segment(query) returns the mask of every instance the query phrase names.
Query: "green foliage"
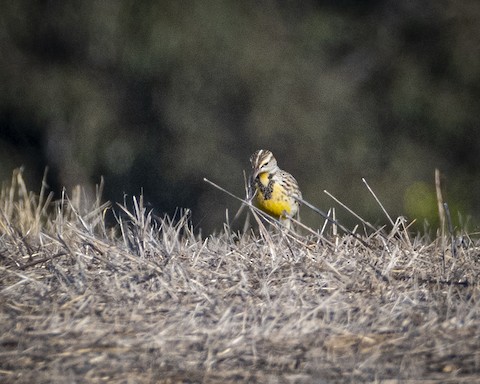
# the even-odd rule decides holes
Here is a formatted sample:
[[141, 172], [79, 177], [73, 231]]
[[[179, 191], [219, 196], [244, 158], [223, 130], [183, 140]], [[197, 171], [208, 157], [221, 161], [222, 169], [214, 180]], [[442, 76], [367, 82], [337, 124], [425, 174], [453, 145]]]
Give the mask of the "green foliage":
[[[438, 226], [439, 222], [435, 219], [438, 215], [436, 203], [436, 198], [435, 189], [430, 185], [424, 182], [417, 182], [408, 187], [404, 195], [404, 205], [406, 210], [406, 214], [412, 217], [420, 216], [420, 217], [429, 219], [431, 224]], [[430, 220], [435, 220], [432, 224]]]
[[[321, 5], [314, 2], [260, 2], [94, 1], [36, 2], [23, 0], [4, 4], [0, 18], [0, 36], [5, 54], [0, 58], [0, 176], [6, 177], [21, 164], [40, 180], [45, 165], [50, 167], [50, 183], [55, 190], [79, 184], [94, 185], [103, 174], [107, 181], [106, 195], [112, 200], [121, 201], [124, 193], [135, 194], [142, 188], [146, 197], [159, 212], [173, 212], [177, 206], [192, 208], [194, 221], [209, 231], [220, 226], [226, 207], [236, 211], [237, 205], [202, 183], [203, 176], [214, 180], [237, 194], [243, 194], [242, 169], [248, 169], [248, 155], [259, 147], [273, 150], [281, 165], [296, 176], [307, 200], [326, 209], [333, 203], [320, 192], [325, 189], [359, 209], [361, 214], [376, 222], [378, 215], [369, 195], [361, 193], [361, 177], [366, 177], [392, 214], [407, 214], [422, 223], [422, 216], [435, 210], [428, 198], [416, 205], [403, 198], [418, 182], [433, 186], [433, 173], [436, 166], [446, 173], [452, 206], [466, 207], [475, 218], [480, 214], [478, 155], [480, 148], [477, 129], [480, 106], [480, 65], [479, 46], [480, 8], [477, 1], [344, 2]], [[317, 224], [306, 214], [308, 225]]]

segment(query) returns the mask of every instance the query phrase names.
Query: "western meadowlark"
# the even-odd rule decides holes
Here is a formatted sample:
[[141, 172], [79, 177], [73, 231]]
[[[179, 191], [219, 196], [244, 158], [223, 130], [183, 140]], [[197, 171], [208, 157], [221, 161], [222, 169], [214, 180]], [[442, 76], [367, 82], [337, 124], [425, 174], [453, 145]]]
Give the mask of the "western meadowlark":
[[276, 160], [271, 151], [262, 149], [256, 151], [250, 158], [252, 169], [250, 184], [251, 189], [250, 194], [253, 198], [256, 206], [268, 214], [278, 219], [290, 228], [290, 222], [289, 217], [298, 216], [300, 202], [296, 198], [303, 198], [296, 179], [291, 174], [279, 168]]

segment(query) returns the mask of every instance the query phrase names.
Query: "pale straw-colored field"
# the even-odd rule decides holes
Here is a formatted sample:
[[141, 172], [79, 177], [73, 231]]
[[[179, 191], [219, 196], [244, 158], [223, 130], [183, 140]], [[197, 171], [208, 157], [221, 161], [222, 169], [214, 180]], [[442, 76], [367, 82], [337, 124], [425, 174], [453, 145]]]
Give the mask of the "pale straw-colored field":
[[[466, 234], [452, 248], [450, 238], [430, 239], [409, 234], [401, 222], [392, 230], [363, 235], [361, 240], [351, 235], [292, 234], [274, 226], [234, 234], [226, 224], [222, 233], [203, 238], [194, 234], [187, 212], [179, 213], [176, 218], [158, 218], [144, 208], [141, 196], [129, 202], [131, 209], [99, 201], [86, 204], [80, 189], [52, 200], [43, 189], [39, 196], [28, 192], [20, 171], [16, 173], [0, 195], [0, 382], [5, 383], [203, 383], [328, 383], [332, 382], [413, 383], [480, 383], [480, 245]], [[115, 212], [116, 225], [107, 225], [104, 217]]]

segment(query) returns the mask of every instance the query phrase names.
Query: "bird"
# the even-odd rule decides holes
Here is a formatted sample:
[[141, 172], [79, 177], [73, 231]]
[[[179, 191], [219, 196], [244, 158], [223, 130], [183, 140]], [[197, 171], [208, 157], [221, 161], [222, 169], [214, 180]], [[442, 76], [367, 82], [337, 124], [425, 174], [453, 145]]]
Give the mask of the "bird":
[[279, 168], [277, 161], [272, 152], [264, 149], [256, 150], [251, 156], [250, 160], [252, 171], [250, 178], [250, 195], [256, 207], [278, 220], [290, 229], [290, 218], [294, 217], [298, 219], [299, 213], [300, 203], [298, 199], [302, 199], [302, 194], [295, 178], [289, 173]]

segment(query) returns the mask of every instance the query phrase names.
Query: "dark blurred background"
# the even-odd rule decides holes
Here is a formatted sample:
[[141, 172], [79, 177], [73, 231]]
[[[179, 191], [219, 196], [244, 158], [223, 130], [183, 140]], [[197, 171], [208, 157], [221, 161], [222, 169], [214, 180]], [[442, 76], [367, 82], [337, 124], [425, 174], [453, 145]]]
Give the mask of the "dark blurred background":
[[[227, 207], [233, 217], [239, 203], [203, 182], [205, 176], [239, 195], [244, 195], [242, 170], [249, 170], [249, 155], [258, 148], [272, 149], [282, 167], [295, 175], [307, 200], [325, 210], [336, 204], [322, 192], [325, 188], [354, 210], [376, 224], [388, 223], [361, 180], [364, 176], [390, 213], [418, 219], [420, 229], [426, 220], [433, 227], [438, 224], [433, 172], [437, 166], [444, 174], [446, 196], [455, 224], [476, 226], [480, 212], [479, 122], [480, 100], [480, 4], [479, 0], [293, 1], [68, 1], [16, 1], [3, 2], [0, 17], [0, 179], [8, 181], [14, 168], [24, 166], [30, 189], [39, 190], [44, 168], [49, 166], [48, 183], [53, 192], [79, 184], [90, 190], [105, 176], [105, 199], [122, 202], [124, 195], [138, 195], [142, 189], [147, 201], [157, 214], [172, 214], [178, 206], [192, 208], [194, 223], [206, 233], [222, 228]], [[303, 209], [302, 216], [308, 224], [318, 228], [322, 220]], [[351, 217], [338, 210], [338, 215], [353, 224]]]

